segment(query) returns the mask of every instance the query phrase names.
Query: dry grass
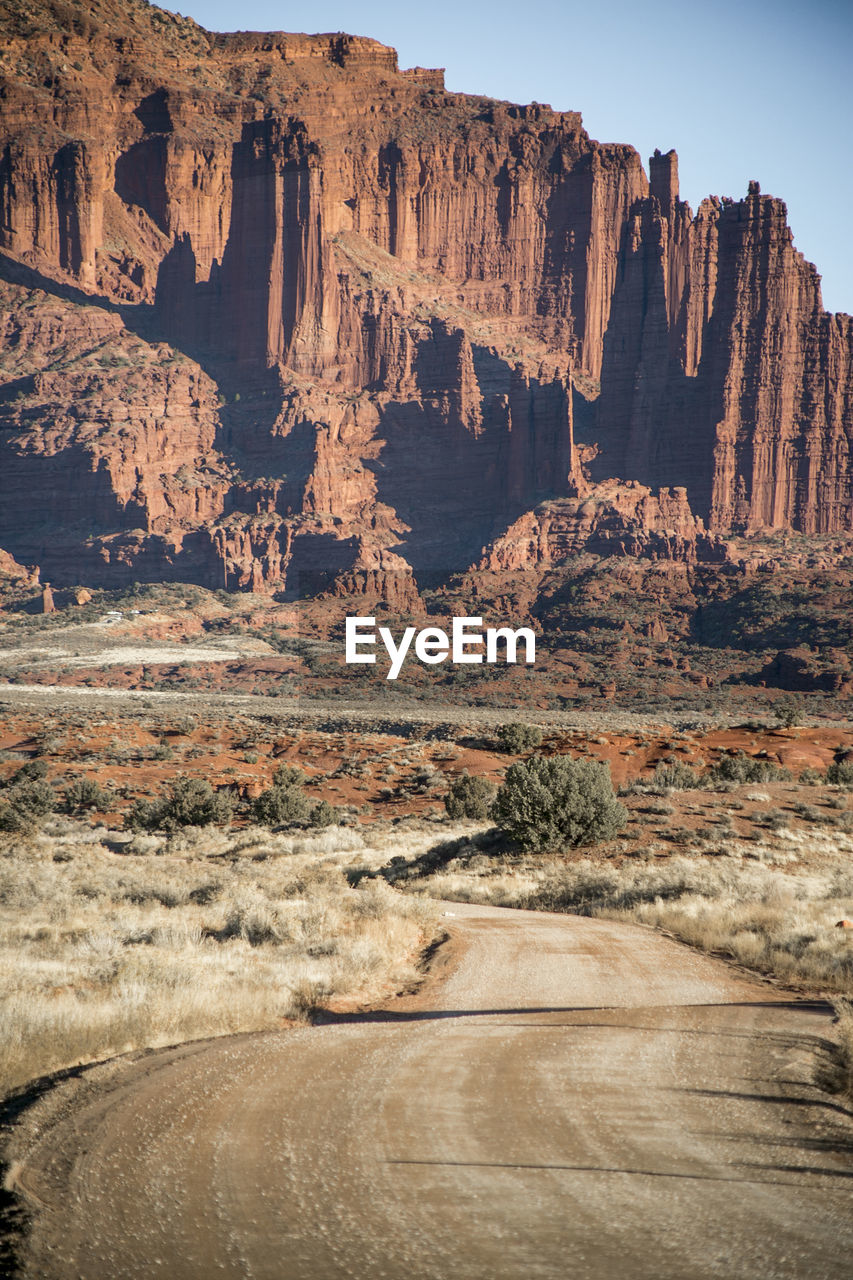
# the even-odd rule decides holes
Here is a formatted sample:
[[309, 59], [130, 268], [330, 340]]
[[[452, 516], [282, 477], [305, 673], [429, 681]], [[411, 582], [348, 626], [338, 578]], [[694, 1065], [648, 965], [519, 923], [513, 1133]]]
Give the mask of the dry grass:
[[[416, 978], [419, 952], [435, 936], [437, 916], [432, 904], [401, 894], [377, 879], [352, 889], [345, 873], [349, 864], [370, 865], [384, 861], [401, 846], [388, 835], [372, 849], [356, 831], [334, 828], [317, 835], [276, 836], [259, 828], [233, 833], [190, 829], [170, 838], [139, 836], [120, 853], [103, 843], [109, 833], [66, 820], [54, 821], [29, 841], [8, 841], [0, 852], [0, 1096], [49, 1071], [133, 1049], [218, 1034], [273, 1027], [337, 996], [373, 1000], [410, 984]], [[409, 851], [434, 838], [426, 833], [408, 838]]]
[[791, 985], [853, 995], [853, 941], [849, 931], [833, 927], [840, 918], [853, 915], [853, 840], [848, 836], [783, 832], [774, 833], [765, 845], [729, 845], [726, 852], [712, 856], [676, 856], [665, 859], [627, 859], [620, 864], [589, 859], [572, 863], [528, 856], [509, 863], [467, 853], [430, 876], [409, 883], [411, 887], [436, 897], [520, 907], [626, 918], [658, 927], [703, 950], [723, 954], [739, 963]]
[[839, 1048], [838, 1061], [838, 1076], [835, 1083], [838, 1092], [843, 1092], [852, 1103], [853, 1101], [853, 1004], [849, 999], [843, 998], [835, 1001], [837, 1035]]

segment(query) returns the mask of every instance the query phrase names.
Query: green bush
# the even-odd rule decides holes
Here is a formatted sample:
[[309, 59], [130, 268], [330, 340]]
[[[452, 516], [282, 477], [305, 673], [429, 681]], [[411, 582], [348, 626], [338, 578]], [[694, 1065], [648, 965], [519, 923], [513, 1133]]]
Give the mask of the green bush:
[[171, 783], [167, 796], [159, 800], [134, 802], [128, 816], [128, 825], [135, 830], [159, 830], [172, 831], [185, 826], [200, 826], [227, 822], [231, 817], [232, 801], [229, 794], [215, 790], [206, 780], [181, 776]]
[[848, 787], [853, 787], [853, 760], [844, 760], [835, 762], [827, 768], [826, 779], [827, 783], [837, 785]]
[[608, 766], [589, 759], [574, 760], [566, 755], [548, 758], [535, 757], [528, 761], [510, 766], [492, 808], [492, 817], [508, 835], [526, 847], [536, 851], [568, 849], [612, 838], [627, 822], [627, 810], [615, 797]]
[[92, 778], [79, 778], [65, 788], [63, 794], [63, 807], [66, 813], [73, 815], [78, 815], [92, 809], [103, 811], [111, 805], [111, 793], [101, 788]]
[[803, 709], [799, 703], [793, 700], [786, 700], [779, 703], [776, 709], [777, 716], [780, 727], [787, 729], [803, 724], [804, 716]]
[[752, 820], [755, 825], [761, 827], [765, 827], [773, 831], [779, 831], [787, 827], [789, 821], [784, 812], [777, 808], [771, 808], [764, 811], [755, 813]]
[[0, 807], [0, 831], [19, 833], [31, 830], [36, 824], [38, 819], [53, 811], [56, 807], [56, 794], [48, 784], [40, 780], [20, 782], [8, 788], [5, 794], [5, 802]]
[[41, 779], [21, 781], [12, 786], [7, 793], [7, 798], [10, 804], [22, 811], [27, 812], [35, 816], [43, 816], [53, 811], [56, 807], [56, 793], [47, 783]]
[[273, 787], [280, 788], [291, 788], [303, 786], [307, 779], [306, 774], [296, 766], [281, 764], [276, 770], [273, 779]]
[[312, 807], [311, 802], [299, 786], [282, 786], [274, 785], [263, 792], [252, 803], [252, 813], [255, 820], [262, 825], [278, 826], [307, 823]]
[[164, 814], [164, 802], [155, 800], [149, 801], [138, 799], [132, 803], [124, 822], [128, 828], [135, 831], [155, 831], [163, 825], [162, 819]]
[[521, 754], [526, 751], [537, 748], [542, 742], [543, 735], [541, 730], [538, 726], [526, 724], [521, 722], [513, 722], [501, 726], [498, 730], [497, 737], [501, 749], [508, 754]]
[[49, 770], [47, 764], [43, 759], [36, 758], [23, 764], [16, 772], [10, 780], [10, 786], [25, 781], [35, 781], [45, 779]]
[[751, 757], [742, 752], [731, 755], [725, 755], [708, 771], [708, 777], [713, 781], [758, 783], [776, 780], [791, 779], [791, 772], [769, 760]]
[[252, 817], [260, 824], [270, 826], [284, 826], [295, 825], [322, 828], [341, 823], [339, 810], [324, 800], [313, 802], [304, 792], [301, 785], [304, 775], [297, 769], [289, 769], [285, 766], [277, 771], [275, 777], [285, 779], [287, 785], [275, 784], [260, 794], [252, 803]]
[[308, 817], [308, 826], [315, 828], [322, 828], [340, 824], [340, 814], [338, 809], [325, 800], [321, 800], [312, 807]]
[[698, 784], [698, 776], [695, 771], [688, 766], [680, 762], [670, 763], [658, 762], [651, 780], [654, 786], [676, 790], [695, 788]]
[[447, 813], [453, 819], [484, 819], [488, 817], [491, 806], [495, 799], [497, 788], [489, 779], [464, 772], [451, 783], [448, 793], [444, 796], [444, 802]]
[[[4, 792], [4, 802], [0, 807], [0, 830], [10, 832], [20, 832], [31, 829], [35, 824], [36, 820], [55, 810], [57, 800], [56, 793], [40, 776], [32, 779], [25, 776], [22, 780], [13, 782]], [[15, 776], [20, 777], [21, 771]]]
[[0, 807], [0, 832], [7, 833], [20, 833], [30, 830], [35, 824], [35, 820], [32, 816], [20, 812], [8, 803], [2, 803]]
[[272, 785], [253, 801], [251, 809], [253, 818], [260, 824], [271, 826], [284, 826], [295, 825], [320, 828], [340, 824], [340, 811], [323, 799], [314, 803], [304, 792], [302, 788], [307, 779], [306, 774], [296, 766], [282, 764], [275, 771]]

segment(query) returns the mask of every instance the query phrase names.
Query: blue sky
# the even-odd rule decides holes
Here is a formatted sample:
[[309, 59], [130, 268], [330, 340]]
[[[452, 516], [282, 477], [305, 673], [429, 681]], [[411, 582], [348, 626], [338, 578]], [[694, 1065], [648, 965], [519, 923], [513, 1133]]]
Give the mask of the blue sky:
[[408, 4], [403, 0], [302, 0], [243, 0], [239, 6], [220, 0], [182, 0], [169, 8], [189, 15], [210, 30], [344, 31], [371, 36], [399, 49], [400, 65], [445, 66], [448, 89], [581, 111], [592, 138], [635, 145], [646, 162], [655, 147], [678, 150], [682, 195], [695, 207], [705, 194], [742, 196], [750, 179], [759, 179], [762, 191], [785, 198], [796, 245], [822, 274], [824, 305], [853, 313], [853, 255], [850, 248], [853, 207], [853, 0], [715, 0], [702, 6], [687, 0], [512, 0], [429, 0]]

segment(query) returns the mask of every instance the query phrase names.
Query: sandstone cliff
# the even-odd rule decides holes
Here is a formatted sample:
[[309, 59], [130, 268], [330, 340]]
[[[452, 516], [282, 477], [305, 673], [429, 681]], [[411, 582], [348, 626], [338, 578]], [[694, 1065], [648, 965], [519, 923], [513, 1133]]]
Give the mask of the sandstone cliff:
[[[0, 368], [0, 546], [56, 583], [104, 583], [161, 577], [260, 591], [367, 593], [409, 609], [423, 589], [477, 564], [567, 554], [583, 544], [601, 554], [702, 561], [725, 557], [717, 535], [775, 527], [826, 533], [853, 529], [853, 321], [823, 313], [817, 274], [794, 249], [783, 204], [752, 189], [743, 201], [706, 200], [695, 217], [679, 197], [675, 154], [653, 156], [648, 179], [634, 149], [590, 140], [578, 115], [445, 92], [441, 71], [399, 69], [393, 49], [348, 35], [216, 34], [136, 0], [6, 0], [0, 18], [0, 277], [3, 281]], [[546, 522], [533, 508], [551, 502]]]
[[761, 195], [756, 182], [742, 201], [707, 199], [694, 219], [688, 206], [678, 200], [677, 159], [673, 153], [652, 157], [650, 197], [637, 202], [626, 230], [609, 329], [605, 338], [598, 425], [603, 448], [595, 472], [635, 477], [651, 485], [685, 485], [694, 508], [717, 532], [789, 528], [812, 534], [853, 529], [853, 363], [853, 319], [822, 311], [819, 275], [794, 247], [783, 201]]

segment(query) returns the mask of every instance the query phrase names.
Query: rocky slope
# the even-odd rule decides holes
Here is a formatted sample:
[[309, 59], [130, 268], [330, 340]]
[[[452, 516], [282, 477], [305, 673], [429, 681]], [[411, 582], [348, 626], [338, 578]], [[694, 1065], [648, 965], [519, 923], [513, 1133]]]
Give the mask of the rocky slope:
[[670, 560], [687, 566], [732, 558], [723, 538], [775, 528], [825, 534], [853, 531], [853, 320], [822, 311], [818, 276], [794, 249], [783, 204], [752, 187], [743, 201], [705, 200], [696, 216], [679, 199], [675, 153], [653, 156], [648, 178], [634, 149], [590, 140], [578, 115], [445, 92], [441, 71], [399, 69], [393, 49], [348, 35], [216, 34], [136, 0], [4, 0], [0, 12], [0, 278], [0, 548], [54, 582], [110, 585], [155, 578], [290, 594], [368, 594], [399, 608], [418, 608], [419, 594], [474, 566], [502, 573], [565, 563], [579, 552]]

